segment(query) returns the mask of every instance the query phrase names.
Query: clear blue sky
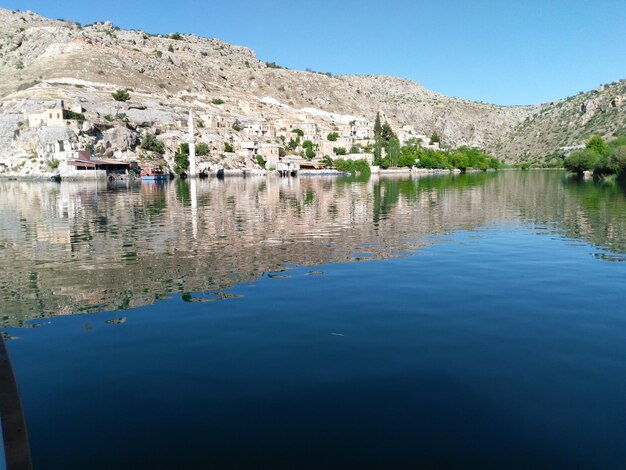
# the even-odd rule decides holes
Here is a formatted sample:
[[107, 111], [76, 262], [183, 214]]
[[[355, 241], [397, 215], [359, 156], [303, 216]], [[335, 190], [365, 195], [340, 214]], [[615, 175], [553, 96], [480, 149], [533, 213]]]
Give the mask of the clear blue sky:
[[8, 9], [32, 10], [47, 17], [72, 19], [83, 23], [110, 20], [119, 27], [158, 33], [182, 32], [217, 38], [254, 49], [261, 60], [274, 61], [289, 68], [314, 70], [338, 74], [387, 74], [413, 79], [428, 88], [447, 95], [501, 104], [530, 104], [549, 101], [592, 89], [603, 83], [626, 78], [626, 0], [523, 0], [353, 1], [301, 0], [297, 1], [225, 0], [216, 1], [164, 0], [138, 1], [33, 0], [29, 1], [4, 1], [1, 6]]

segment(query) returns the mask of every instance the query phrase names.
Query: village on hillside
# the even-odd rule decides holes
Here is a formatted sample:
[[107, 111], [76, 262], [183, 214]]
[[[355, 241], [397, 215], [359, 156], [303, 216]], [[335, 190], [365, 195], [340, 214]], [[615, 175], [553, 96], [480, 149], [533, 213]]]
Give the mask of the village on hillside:
[[[194, 145], [198, 165], [194, 172], [201, 176], [223, 172], [227, 174], [260, 173], [288, 168], [323, 171], [331, 159], [365, 160], [370, 166], [374, 166], [374, 116], [368, 117], [336, 114], [313, 108], [293, 109], [270, 97], [232, 102], [217, 98], [202, 106], [189, 107], [187, 115], [182, 108], [165, 112], [134, 101], [128, 92], [119, 89], [111, 100], [111, 106], [100, 109], [89, 109], [79, 100], [45, 100], [30, 106], [33, 112], [25, 113], [18, 123], [14, 136], [15, 157], [0, 166], [0, 172], [25, 176], [90, 177], [104, 173], [118, 177], [128, 173], [129, 168], [141, 168], [147, 172], [159, 167], [171, 174], [190, 175], [187, 162], [183, 168], [177, 167], [177, 158], [181, 153], [188, 157], [190, 143]], [[428, 149], [439, 150], [439, 143], [410, 125], [405, 125], [395, 131], [401, 145], [411, 140]], [[388, 122], [381, 111], [378, 115], [381, 122]]]

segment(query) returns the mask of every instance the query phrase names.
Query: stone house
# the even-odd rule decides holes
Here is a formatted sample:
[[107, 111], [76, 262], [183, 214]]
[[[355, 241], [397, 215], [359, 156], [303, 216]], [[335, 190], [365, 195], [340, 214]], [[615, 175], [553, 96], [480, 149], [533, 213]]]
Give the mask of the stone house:
[[238, 143], [238, 147], [236, 150], [236, 155], [240, 157], [248, 158], [252, 158], [256, 156], [259, 152], [260, 147], [258, 141], [242, 141]]
[[365, 125], [367, 126], [360, 126], [356, 125], [354, 131], [354, 137], [361, 140], [365, 139], [369, 139], [373, 137], [373, 126]]
[[200, 118], [206, 127], [213, 128], [226, 128], [226, 120], [219, 114], [210, 114], [204, 114], [200, 115]]
[[303, 131], [304, 134], [301, 140], [303, 141], [308, 140], [312, 142], [317, 144], [320, 139], [318, 132], [318, 128], [316, 123], [310, 122], [300, 122], [295, 127]]
[[275, 144], [262, 144], [259, 149], [258, 153], [263, 156], [263, 157], [267, 163], [272, 163], [274, 164], [278, 162], [280, 158], [279, 153], [279, 146]]
[[291, 132], [294, 128], [293, 121], [287, 118], [282, 118], [274, 120], [275, 132], [275, 136], [282, 136], [287, 139], [291, 139]]
[[264, 121], [248, 121], [243, 124], [244, 129], [243, 130], [244, 133], [249, 136], [266, 137], [275, 137], [275, 127], [271, 124]]
[[65, 111], [62, 100], [56, 100], [50, 107], [39, 113], [35, 113], [27, 115], [28, 123], [30, 128], [36, 128], [46, 126], [65, 126]]
[[85, 150], [84, 146], [78, 142], [76, 134], [68, 128], [63, 126], [47, 126], [40, 129], [38, 135], [39, 141], [37, 151], [39, 158], [44, 161], [49, 161], [53, 160], [66, 161], [83, 158], [90, 158], [89, 152]]

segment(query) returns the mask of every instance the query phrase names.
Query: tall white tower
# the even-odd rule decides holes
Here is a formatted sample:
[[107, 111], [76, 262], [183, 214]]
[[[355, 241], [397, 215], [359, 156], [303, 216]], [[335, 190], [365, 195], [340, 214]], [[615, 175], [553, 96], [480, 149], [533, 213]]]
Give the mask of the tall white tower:
[[195, 145], [194, 128], [193, 117], [191, 108], [189, 109], [188, 126], [188, 133], [189, 155], [189, 177], [196, 177], [196, 156]]

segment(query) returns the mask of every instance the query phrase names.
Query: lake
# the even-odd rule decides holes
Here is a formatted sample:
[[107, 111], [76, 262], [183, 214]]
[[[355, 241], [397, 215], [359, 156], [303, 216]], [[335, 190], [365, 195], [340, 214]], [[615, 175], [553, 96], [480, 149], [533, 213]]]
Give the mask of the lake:
[[581, 182], [559, 171], [502, 171], [467, 175], [415, 178], [373, 177], [369, 179], [314, 177], [177, 181], [167, 184], [44, 183], [0, 180], [0, 305], [4, 333], [24, 406], [35, 468], [193, 468], [498, 467], [531, 468], [566, 467], [623, 468], [626, 456], [626, 188], [617, 182]]

